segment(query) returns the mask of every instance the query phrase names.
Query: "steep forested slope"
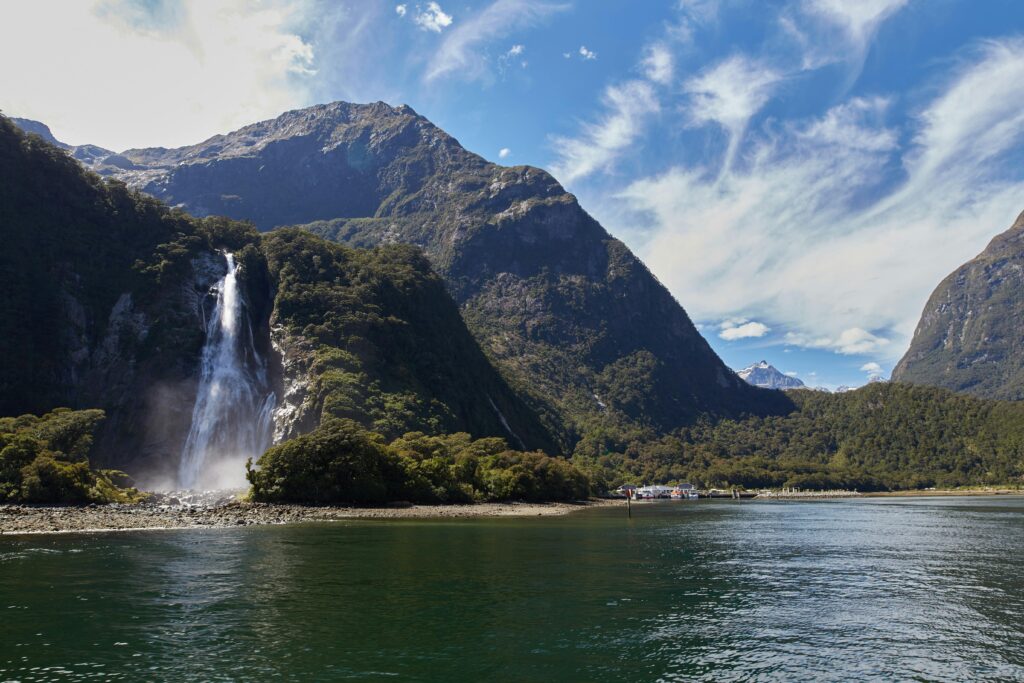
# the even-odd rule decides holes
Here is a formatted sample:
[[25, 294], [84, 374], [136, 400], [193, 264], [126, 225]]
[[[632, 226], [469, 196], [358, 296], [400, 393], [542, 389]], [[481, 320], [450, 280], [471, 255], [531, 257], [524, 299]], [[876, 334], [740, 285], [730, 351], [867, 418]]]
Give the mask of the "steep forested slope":
[[84, 171], [68, 154], [36, 136], [25, 136], [7, 119], [0, 117], [0, 229], [5, 245], [0, 252], [0, 358], [0, 415], [46, 412], [58, 406], [105, 409], [107, 416], [98, 433], [95, 455], [99, 465], [120, 467], [151, 482], [174, 472], [190, 422], [205, 328], [215, 299], [210, 289], [227, 272], [223, 250], [237, 254], [248, 325], [260, 353], [270, 356], [282, 407], [276, 419], [279, 439], [315, 428], [323, 415], [343, 415], [394, 437], [413, 430], [429, 432], [466, 431], [478, 437], [500, 436], [526, 448], [554, 448], [537, 417], [500, 378], [467, 331], [440, 279], [414, 249], [394, 247], [367, 252], [335, 245], [307, 233], [284, 232], [262, 238], [250, 224], [214, 217], [197, 219], [127, 187]]
[[365, 427], [392, 439], [413, 430], [433, 434], [468, 432], [478, 436], [501, 436], [520, 448], [540, 448], [555, 453], [556, 447], [538, 419], [495, 371], [465, 327], [443, 283], [416, 248], [397, 245], [362, 251], [336, 244], [302, 231], [280, 230], [262, 236], [260, 251], [265, 257], [274, 292], [273, 337], [283, 356], [288, 379], [308, 378], [305, 384], [294, 383], [283, 408], [292, 427], [285, 436], [308, 431], [324, 416], [353, 419]]
[[876, 382], [855, 391], [834, 394], [804, 389], [787, 392], [797, 407], [790, 415], [701, 423], [656, 441], [630, 443], [607, 449], [608, 444], [591, 442], [577, 454], [575, 461], [598, 481], [647, 480], [688, 480], [719, 486], [828, 488], [899, 489], [991, 484], [1024, 486], [1024, 403], [984, 400], [938, 388]]

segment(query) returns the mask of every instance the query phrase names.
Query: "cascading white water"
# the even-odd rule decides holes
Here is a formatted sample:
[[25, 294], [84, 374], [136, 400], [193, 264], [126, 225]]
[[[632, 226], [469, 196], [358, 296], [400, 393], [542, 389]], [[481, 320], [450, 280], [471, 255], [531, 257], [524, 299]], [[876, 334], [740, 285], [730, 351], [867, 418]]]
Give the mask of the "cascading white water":
[[179, 486], [188, 489], [230, 488], [244, 485], [244, 462], [248, 457], [257, 458], [270, 445], [276, 396], [268, 387], [265, 361], [256, 351], [244, 301], [238, 289], [237, 267], [232, 253], [226, 253], [227, 273], [215, 287], [216, 303], [207, 325], [201, 363], [201, 374], [190, 429], [183, 450], [179, 470]]

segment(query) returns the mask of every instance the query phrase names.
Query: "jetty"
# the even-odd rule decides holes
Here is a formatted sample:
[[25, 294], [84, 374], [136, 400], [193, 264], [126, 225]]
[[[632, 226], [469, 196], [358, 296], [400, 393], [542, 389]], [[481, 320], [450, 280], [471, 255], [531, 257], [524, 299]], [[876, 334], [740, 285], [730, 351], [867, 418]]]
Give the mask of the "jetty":
[[813, 490], [787, 489], [780, 490], [763, 490], [758, 492], [757, 498], [776, 499], [820, 499], [843, 498], [854, 498], [863, 495], [855, 490], [827, 490], [823, 491]]

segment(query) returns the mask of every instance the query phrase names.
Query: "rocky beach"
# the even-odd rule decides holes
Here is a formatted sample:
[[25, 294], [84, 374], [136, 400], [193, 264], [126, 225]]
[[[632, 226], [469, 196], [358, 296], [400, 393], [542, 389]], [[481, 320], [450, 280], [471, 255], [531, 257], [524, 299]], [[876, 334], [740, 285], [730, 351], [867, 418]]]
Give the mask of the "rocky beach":
[[218, 528], [241, 526], [336, 521], [350, 519], [380, 519], [556, 516], [598, 506], [622, 505], [622, 501], [592, 500], [569, 503], [529, 503], [515, 502], [460, 505], [392, 505], [380, 507], [309, 506], [242, 502], [229, 496], [212, 502], [186, 503], [149, 502], [140, 504], [120, 504], [77, 506], [0, 505], [0, 535], [119, 531], [153, 529]]

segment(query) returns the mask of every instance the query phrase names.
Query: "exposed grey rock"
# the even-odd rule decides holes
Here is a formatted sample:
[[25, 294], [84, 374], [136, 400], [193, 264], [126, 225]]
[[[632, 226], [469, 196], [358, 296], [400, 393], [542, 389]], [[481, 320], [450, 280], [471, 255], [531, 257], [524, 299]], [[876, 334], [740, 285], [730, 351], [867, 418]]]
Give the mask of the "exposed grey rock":
[[1024, 317], [1024, 212], [1010, 229], [994, 238], [982, 253], [959, 268], [942, 281], [928, 300], [907, 352], [894, 369], [892, 375], [894, 381], [940, 386], [986, 398], [1024, 400], [1024, 334], [1020, 322]]

